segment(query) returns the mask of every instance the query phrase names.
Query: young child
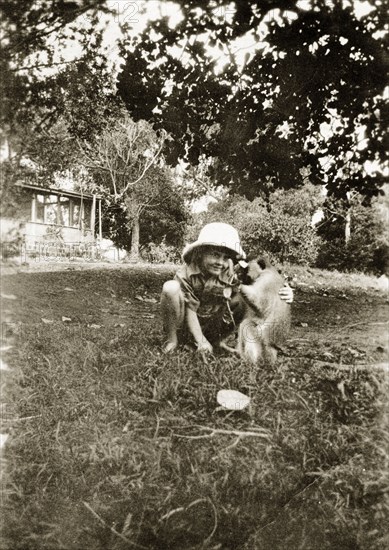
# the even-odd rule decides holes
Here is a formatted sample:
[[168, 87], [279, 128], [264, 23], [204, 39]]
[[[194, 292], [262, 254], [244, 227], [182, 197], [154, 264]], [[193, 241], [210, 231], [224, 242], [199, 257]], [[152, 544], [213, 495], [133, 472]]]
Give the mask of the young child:
[[[161, 311], [164, 328], [167, 338], [164, 348], [165, 354], [175, 350], [179, 342], [192, 339], [200, 352], [212, 352], [214, 346], [218, 346], [225, 337], [232, 333], [242, 318], [243, 311], [238, 289], [240, 284], [234, 272], [234, 265], [237, 261], [246, 257], [241, 245], [239, 235], [235, 228], [228, 224], [215, 222], [205, 225], [196, 241], [186, 246], [183, 252], [184, 265], [176, 273], [174, 280], [166, 281], [163, 287], [161, 298]], [[280, 290], [280, 297], [288, 303], [293, 302], [293, 290], [287, 285]]]

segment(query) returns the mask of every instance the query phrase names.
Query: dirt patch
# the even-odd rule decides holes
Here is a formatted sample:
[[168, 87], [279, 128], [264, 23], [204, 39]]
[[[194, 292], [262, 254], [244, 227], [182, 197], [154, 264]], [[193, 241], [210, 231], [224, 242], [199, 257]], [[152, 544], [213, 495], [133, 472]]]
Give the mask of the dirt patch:
[[[2, 296], [3, 324], [35, 324], [40, 327], [46, 323], [62, 323], [68, 327], [80, 325], [93, 326], [96, 330], [115, 325], [122, 330], [135, 328], [139, 319], [148, 319], [151, 325], [159, 324], [159, 296], [163, 281], [173, 277], [175, 265], [85, 264], [70, 265], [41, 263], [33, 266], [9, 267], [8, 273], [3, 273]], [[388, 334], [389, 302], [386, 293], [378, 289], [377, 279], [364, 276], [346, 276], [342, 286], [340, 277], [335, 277], [333, 287], [328, 272], [310, 271], [299, 270], [299, 279], [294, 275], [295, 299], [293, 306], [293, 326], [286, 349], [287, 354], [326, 358], [336, 361], [364, 360], [370, 362], [386, 360], [388, 351]]]

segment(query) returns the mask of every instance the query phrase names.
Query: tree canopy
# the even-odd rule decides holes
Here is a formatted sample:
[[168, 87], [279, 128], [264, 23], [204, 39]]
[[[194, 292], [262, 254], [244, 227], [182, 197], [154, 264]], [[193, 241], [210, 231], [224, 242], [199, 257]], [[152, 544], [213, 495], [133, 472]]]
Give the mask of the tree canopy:
[[[308, 170], [310, 182], [326, 184], [330, 193], [343, 198], [352, 187], [367, 196], [375, 195], [384, 181], [381, 171], [366, 172], [366, 162], [382, 164], [385, 157], [384, 135], [385, 105], [382, 95], [386, 82], [385, 43], [387, 39], [384, 3], [372, 1], [370, 13], [357, 16], [352, 4], [339, 1], [312, 0], [304, 4], [295, 0], [278, 0], [233, 2], [221, 1], [211, 3], [200, 0], [189, 2], [177, 0], [175, 4], [181, 11], [181, 20], [174, 26], [167, 16], [151, 21], [143, 33], [123, 47], [127, 57], [118, 78], [118, 90], [133, 118], [150, 120], [175, 137], [168, 145], [168, 160], [174, 164], [180, 157], [195, 165], [202, 155], [214, 159], [210, 172], [215, 181], [251, 198], [277, 187], [293, 187], [303, 182], [302, 171]], [[227, 61], [223, 67], [219, 66], [214, 51], [223, 52]], [[241, 48], [248, 49], [243, 60], [238, 56]]]
[[[97, 97], [109, 81], [106, 58], [102, 51], [103, 28], [99, 23], [100, 13], [109, 11], [105, 0], [81, 0], [77, 1], [55, 0], [28, 0], [21, 2], [14, 0], [0, 0], [0, 11], [2, 19], [1, 59], [0, 66], [2, 77], [0, 84], [0, 99], [2, 106], [0, 121], [4, 133], [11, 143], [21, 135], [25, 136], [26, 128], [32, 128], [35, 132], [46, 131], [63, 115], [70, 94], [73, 98], [72, 120], [80, 118], [75, 103], [75, 87], [77, 87], [78, 100], [86, 111], [85, 93], [91, 99], [89, 103], [95, 106]], [[71, 44], [76, 47], [77, 54], [75, 59], [63, 55]], [[15, 150], [19, 152], [21, 144], [17, 142]]]
[[[124, 38], [121, 45], [122, 65], [115, 89], [109, 61], [103, 45], [103, 29], [99, 21], [102, 12], [109, 12], [113, 5], [103, 0], [48, 0], [19, 2], [0, 0], [4, 32], [2, 40], [2, 126], [12, 146], [40, 166], [43, 179], [78, 162], [79, 143], [88, 144], [90, 153], [107, 131], [111, 121], [119, 115], [123, 101], [133, 121], [147, 121], [156, 135], [165, 132], [172, 137], [164, 143], [163, 158], [173, 165], [183, 159], [185, 168], [182, 180], [188, 197], [220, 186], [251, 199], [266, 196], [269, 212], [276, 189], [301, 187], [306, 182], [324, 184], [335, 199], [347, 200], [350, 189], [367, 199], [378, 193], [383, 181], [382, 169], [386, 153], [384, 137], [387, 108], [384, 98], [387, 65], [385, 50], [388, 34], [385, 5], [379, 0], [364, 3], [364, 14], [355, 10], [355, 0], [273, 0], [229, 2], [225, 0], [160, 2], [141, 35]], [[132, 193], [131, 210], [121, 194], [121, 207], [128, 223], [132, 209], [142, 208], [146, 198]], [[147, 179], [137, 191], [151, 194], [152, 202], [141, 216], [152, 218], [155, 186], [148, 186]], [[69, 40], [79, 47], [76, 59], [69, 60], [62, 54]], [[7, 170], [14, 181], [21, 175], [14, 156]], [[145, 222], [140, 228], [141, 242], [148, 226]], [[107, 192], [107, 204], [116, 193], [112, 189]], [[94, 170], [95, 186], [102, 179]], [[158, 18], [158, 6], [167, 6]]]

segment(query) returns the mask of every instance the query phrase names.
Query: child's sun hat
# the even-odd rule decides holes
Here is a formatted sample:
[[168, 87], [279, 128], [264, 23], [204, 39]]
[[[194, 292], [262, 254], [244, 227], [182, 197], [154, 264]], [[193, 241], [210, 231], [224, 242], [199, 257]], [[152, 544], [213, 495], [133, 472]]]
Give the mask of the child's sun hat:
[[189, 264], [191, 261], [193, 252], [200, 247], [212, 246], [224, 249], [235, 260], [239, 255], [243, 260], [246, 256], [241, 246], [239, 235], [236, 229], [232, 226], [228, 224], [219, 222], [216, 222], [205, 225], [200, 232], [197, 241], [187, 245], [184, 249], [182, 255], [185, 262]]

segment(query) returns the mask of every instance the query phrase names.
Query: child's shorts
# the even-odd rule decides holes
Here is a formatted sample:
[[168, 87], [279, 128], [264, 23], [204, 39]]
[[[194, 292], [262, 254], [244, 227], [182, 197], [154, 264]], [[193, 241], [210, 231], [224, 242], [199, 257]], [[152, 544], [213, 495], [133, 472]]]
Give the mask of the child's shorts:
[[[226, 308], [226, 311], [222, 310], [218, 312], [210, 317], [204, 318], [198, 316], [201, 328], [204, 336], [213, 346], [217, 346], [223, 339], [234, 332], [236, 325], [231, 315]], [[192, 336], [185, 324], [178, 332], [178, 339], [181, 344], [194, 344], [193, 336]]]

